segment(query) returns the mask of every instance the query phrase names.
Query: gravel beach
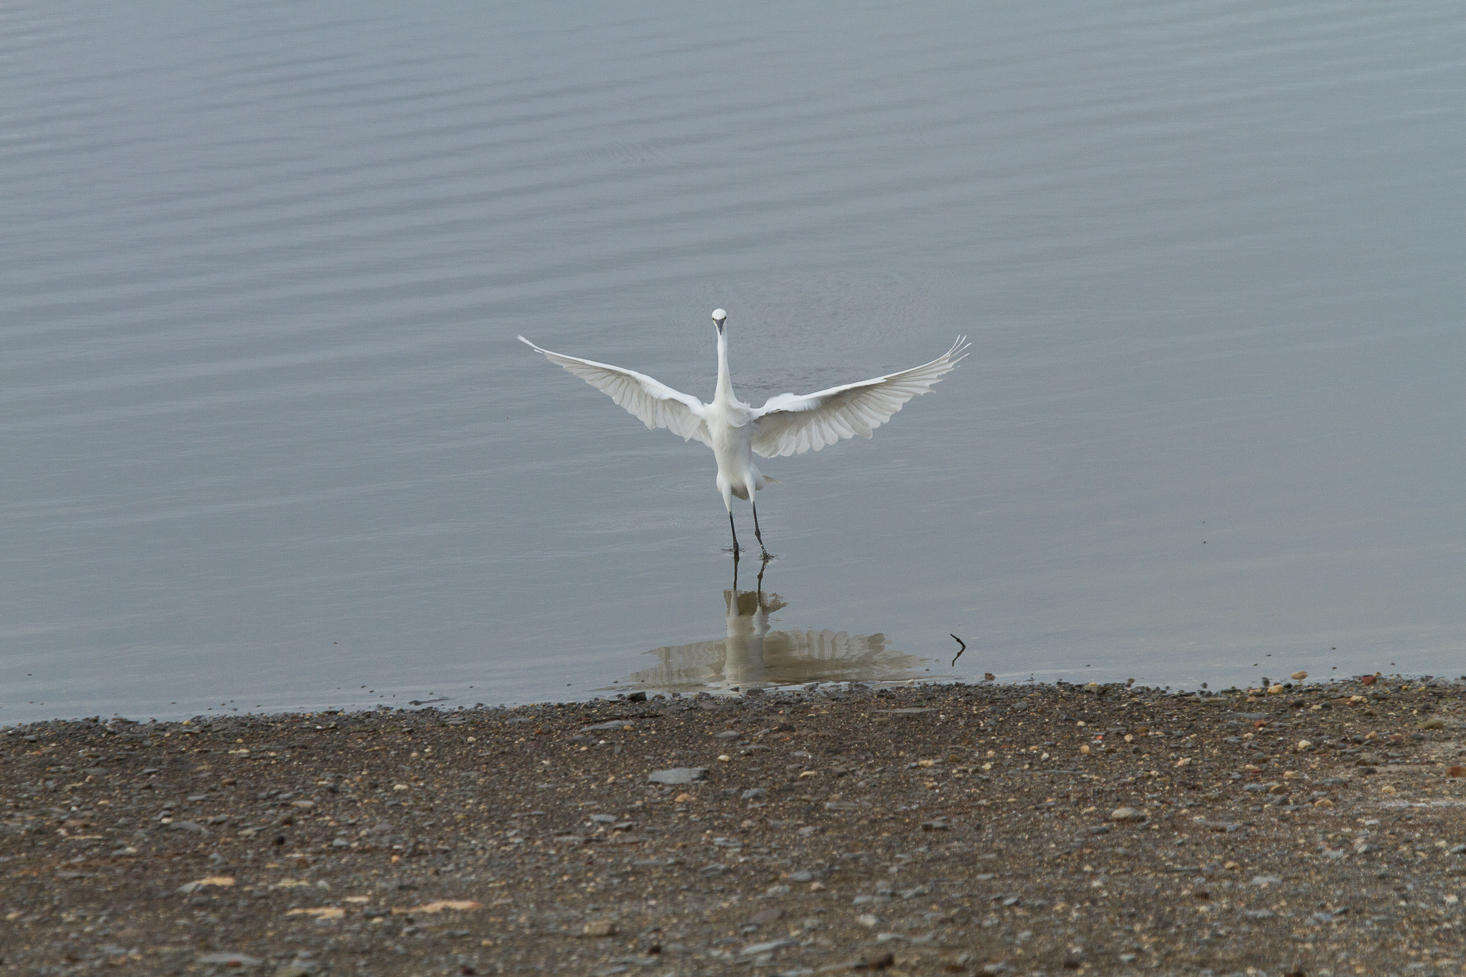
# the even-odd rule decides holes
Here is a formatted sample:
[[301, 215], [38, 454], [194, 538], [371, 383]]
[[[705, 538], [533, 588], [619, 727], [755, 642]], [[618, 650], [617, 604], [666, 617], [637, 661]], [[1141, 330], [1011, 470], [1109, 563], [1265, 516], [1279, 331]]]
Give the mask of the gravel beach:
[[158, 723], [58, 721], [0, 730], [0, 973], [59, 974], [754, 974], [1461, 974], [1466, 956], [1466, 710], [1461, 683], [1383, 678], [1213, 693], [1172, 693], [1113, 685], [925, 686], [620, 699], [503, 709], [330, 713]]

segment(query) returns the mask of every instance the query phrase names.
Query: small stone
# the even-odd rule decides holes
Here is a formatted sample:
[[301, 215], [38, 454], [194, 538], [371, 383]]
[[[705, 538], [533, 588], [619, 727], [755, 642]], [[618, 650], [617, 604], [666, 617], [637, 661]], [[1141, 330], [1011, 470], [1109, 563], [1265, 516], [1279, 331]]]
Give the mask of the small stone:
[[743, 791], [741, 795], [741, 799], [746, 800], [757, 800], [767, 797], [767, 790], [763, 788], [750, 788]]
[[312, 965], [302, 961], [293, 961], [282, 965], [274, 973], [274, 977], [310, 977], [314, 972]]
[[235, 878], [226, 876], [209, 876], [182, 885], [176, 890], [180, 894], [190, 894], [203, 887], [231, 887], [235, 885]]
[[174, 821], [169, 824], [169, 828], [196, 834], [207, 834], [207, 829], [196, 822], [189, 820], [182, 820], [180, 821]]
[[616, 934], [617, 928], [614, 922], [608, 919], [599, 919], [586, 922], [582, 929], [582, 936], [596, 938], [610, 937]]
[[1291, 678], [1296, 681], [1300, 681], [1305, 680], [1308, 676], [1307, 671], [1301, 670], [1292, 673]]
[[263, 961], [258, 958], [241, 953], [227, 952], [216, 952], [201, 955], [196, 958], [197, 963], [235, 968], [254, 967], [259, 966]]
[[679, 767], [652, 771], [648, 777], [649, 782], [673, 785], [682, 785], [694, 783], [705, 779], [707, 774], [707, 768], [697, 767]]
[[1296, 742], [1295, 749], [1300, 752], [1305, 752], [1311, 749], [1313, 745], [1311, 741], [1307, 739], [1301, 739]]
[[593, 724], [581, 727], [580, 733], [611, 731], [623, 729], [631, 726], [632, 722], [629, 720], [612, 720]]
[[878, 917], [873, 914], [866, 913], [857, 916], [855, 921], [861, 926], [867, 928], [875, 928], [879, 923]]
[[852, 970], [885, 970], [892, 967], [896, 961], [894, 955], [891, 951], [869, 956], [863, 957], [850, 965]]
[[924, 831], [945, 831], [950, 830], [950, 824], [945, 817], [939, 817], [922, 823], [920, 828]]
[[1114, 809], [1110, 814], [1110, 819], [1119, 822], [1137, 822], [1146, 820], [1147, 816], [1144, 812], [1136, 808], [1128, 806], [1124, 806]]
[[748, 945], [741, 952], [742, 956], [754, 956], [772, 953], [777, 950], [794, 944], [794, 940], [785, 939], [771, 941]]

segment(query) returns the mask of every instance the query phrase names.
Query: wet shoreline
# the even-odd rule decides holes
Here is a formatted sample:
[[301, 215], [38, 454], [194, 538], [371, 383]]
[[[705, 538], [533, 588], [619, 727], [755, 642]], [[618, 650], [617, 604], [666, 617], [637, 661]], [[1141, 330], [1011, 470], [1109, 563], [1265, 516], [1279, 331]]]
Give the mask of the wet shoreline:
[[1465, 690], [1458, 682], [1386, 679], [1219, 693], [1175, 693], [1108, 685], [955, 685], [617, 699], [511, 708], [224, 717], [165, 723], [51, 721], [0, 731], [0, 971], [31, 974], [316, 973], [804, 974], [885, 970], [895, 973], [1458, 973], [1466, 950], [1460, 901], [1466, 872]]

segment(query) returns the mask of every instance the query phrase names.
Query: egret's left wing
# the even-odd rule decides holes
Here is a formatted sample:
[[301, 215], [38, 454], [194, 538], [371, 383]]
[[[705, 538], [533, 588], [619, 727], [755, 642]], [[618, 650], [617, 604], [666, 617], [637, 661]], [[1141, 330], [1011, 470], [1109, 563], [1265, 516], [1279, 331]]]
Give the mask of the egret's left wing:
[[925, 393], [964, 358], [970, 346], [965, 337], [959, 337], [952, 347], [941, 356], [921, 366], [873, 379], [831, 388], [807, 395], [783, 394], [773, 397], [753, 415], [752, 450], [761, 456], [772, 457], [817, 451], [842, 439], [858, 435], [869, 438], [873, 429], [884, 423], [914, 397]]
[[708, 429], [704, 421], [704, 406], [697, 398], [676, 390], [645, 374], [612, 365], [555, 352], [539, 347], [521, 335], [518, 339], [550, 360], [609, 396], [613, 401], [643, 422], [647, 428], [665, 428], [687, 440], [694, 439], [711, 446]]

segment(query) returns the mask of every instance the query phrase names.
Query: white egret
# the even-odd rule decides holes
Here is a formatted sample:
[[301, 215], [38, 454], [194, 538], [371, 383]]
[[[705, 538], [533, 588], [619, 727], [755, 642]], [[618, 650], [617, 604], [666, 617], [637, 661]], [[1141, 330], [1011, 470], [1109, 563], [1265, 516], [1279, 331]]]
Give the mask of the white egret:
[[764, 560], [769, 558], [758, 523], [755, 493], [772, 480], [761, 473], [751, 456], [776, 457], [818, 450], [854, 435], [868, 437], [915, 396], [926, 393], [965, 356], [971, 344], [960, 335], [949, 350], [930, 362], [903, 371], [802, 395], [786, 393], [771, 397], [760, 409], [741, 402], [733, 392], [728, 363], [724, 309], [712, 312], [717, 332], [718, 373], [713, 399], [707, 404], [636, 371], [543, 349], [521, 335], [519, 340], [607, 395], [650, 428], [665, 428], [687, 440], [696, 439], [713, 449], [717, 467], [716, 484], [728, 512], [735, 560], [740, 556], [731, 504], [733, 497], [752, 503], [755, 532]]

